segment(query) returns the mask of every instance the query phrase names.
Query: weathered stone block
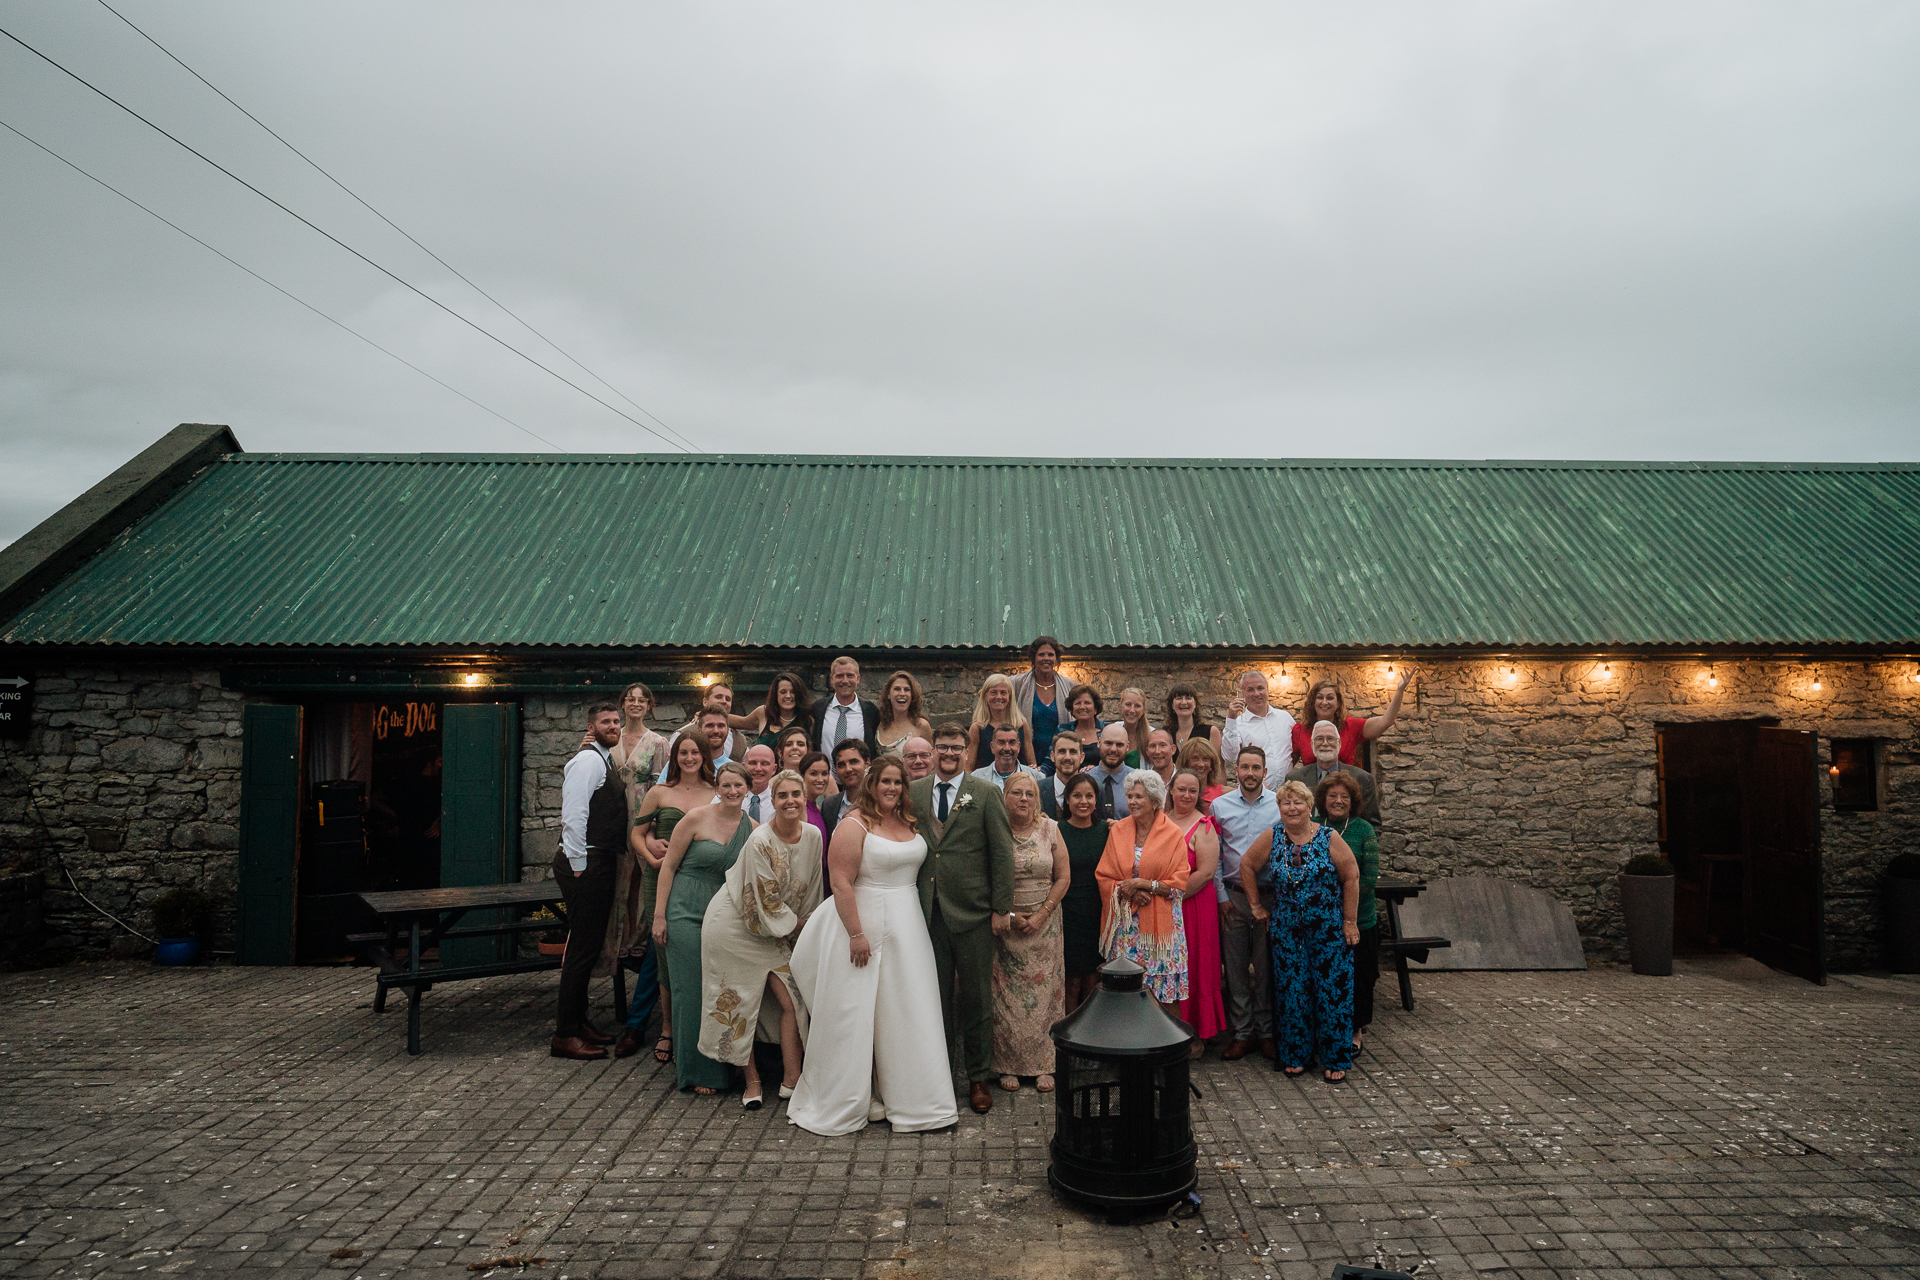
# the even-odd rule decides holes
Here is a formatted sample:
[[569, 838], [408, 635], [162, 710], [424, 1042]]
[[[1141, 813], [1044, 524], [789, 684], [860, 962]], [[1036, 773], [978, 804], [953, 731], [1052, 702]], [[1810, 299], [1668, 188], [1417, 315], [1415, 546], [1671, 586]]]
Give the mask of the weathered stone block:
[[103, 751], [103, 759], [106, 767], [125, 773], [148, 774], [174, 771], [183, 767], [187, 759], [186, 749], [180, 744], [150, 737], [129, 737], [109, 744]]

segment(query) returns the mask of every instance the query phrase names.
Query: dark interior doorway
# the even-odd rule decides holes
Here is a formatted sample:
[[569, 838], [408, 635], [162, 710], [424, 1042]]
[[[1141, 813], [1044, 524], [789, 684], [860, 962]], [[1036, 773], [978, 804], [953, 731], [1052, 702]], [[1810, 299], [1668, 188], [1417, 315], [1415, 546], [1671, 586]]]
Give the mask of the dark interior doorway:
[[357, 895], [364, 891], [437, 888], [441, 885], [442, 754], [442, 704], [409, 699], [374, 702], [327, 702], [307, 707], [307, 790], [297, 875], [296, 956], [298, 963], [340, 962], [352, 959], [356, 951], [346, 935], [371, 929], [375, 923]]
[[1684, 952], [1740, 951], [1815, 982], [1824, 982], [1823, 895], [1818, 843], [1817, 785], [1814, 734], [1781, 729], [1771, 719], [1660, 725], [1657, 729], [1661, 847], [1676, 867], [1675, 943]]

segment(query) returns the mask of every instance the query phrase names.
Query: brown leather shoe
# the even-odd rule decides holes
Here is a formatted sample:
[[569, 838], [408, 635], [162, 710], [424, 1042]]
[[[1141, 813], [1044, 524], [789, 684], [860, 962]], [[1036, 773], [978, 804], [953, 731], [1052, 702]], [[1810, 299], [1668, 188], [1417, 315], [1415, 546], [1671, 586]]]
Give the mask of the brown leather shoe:
[[1234, 1061], [1243, 1058], [1249, 1050], [1249, 1041], [1242, 1039], [1233, 1039], [1221, 1053], [1222, 1060]]
[[578, 1060], [593, 1060], [606, 1059], [608, 1054], [605, 1048], [589, 1044], [578, 1037], [563, 1037], [555, 1035], [550, 1042], [550, 1057]]
[[613, 1054], [614, 1058], [626, 1058], [637, 1052], [642, 1046], [642, 1037], [638, 1031], [628, 1028], [614, 1045]]
[[993, 1103], [991, 1094], [985, 1082], [977, 1081], [970, 1085], [970, 1106], [975, 1113], [985, 1114], [991, 1110]]
[[583, 1022], [578, 1038], [583, 1040], [590, 1044], [603, 1046], [614, 1043], [615, 1037], [600, 1031], [589, 1022]]
[[1257, 1049], [1261, 1056], [1270, 1061], [1277, 1060], [1277, 1052], [1274, 1041], [1270, 1038], [1262, 1038], [1257, 1043]]

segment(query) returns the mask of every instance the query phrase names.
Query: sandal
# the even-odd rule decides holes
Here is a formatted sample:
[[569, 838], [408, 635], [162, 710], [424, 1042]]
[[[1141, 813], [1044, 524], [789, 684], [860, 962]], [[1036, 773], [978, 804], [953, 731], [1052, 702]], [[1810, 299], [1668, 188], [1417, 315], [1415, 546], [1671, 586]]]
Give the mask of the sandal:
[[1334, 1084], [1344, 1083], [1346, 1078], [1346, 1071], [1330, 1070], [1323, 1073], [1323, 1078], [1327, 1083]]
[[703, 1086], [694, 1086], [693, 1091], [696, 1096], [705, 1097], [714, 1097], [718, 1096], [720, 1091], [714, 1088]]
[[652, 1054], [658, 1062], [664, 1064], [673, 1061], [671, 1036], [663, 1035], [658, 1040]]
[[1306, 1067], [1298, 1067], [1288, 1066], [1283, 1068], [1284, 1073], [1287, 1077], [1292, 1078], [1298, 1077], [1304, 1075], [1306, 1071]]
[[1016, 1092], [1020, 1087], [1020, 1080], [1018, 1076], [1010, 1074], [1003, 1074], [999, 1079], [1000, 1088], [1008, 1092]]
[[1039, 1093], [1054, 1092], [1055, 1084], [1053, 1076], [1049, 1074], [1043, 1074], [1036, 1077], [1035, 1088]]

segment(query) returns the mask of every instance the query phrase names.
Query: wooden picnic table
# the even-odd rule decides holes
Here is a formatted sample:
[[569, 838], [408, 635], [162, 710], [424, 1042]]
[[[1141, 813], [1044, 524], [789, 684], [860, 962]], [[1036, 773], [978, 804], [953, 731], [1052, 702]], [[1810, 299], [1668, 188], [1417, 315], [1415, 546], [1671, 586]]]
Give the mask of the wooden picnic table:
[[564, 923], [565, 905], [557, 882], [548, 880], [510, 884], [364, 893], [358, 896], [386, 924], [383, 934], [354, 934], [351, 940], [374, 943], [373, 954], [380, 964], [374, 1010], [383, 1013], [389, 989], [402, 987], [408, 991], [408, 1051], [411, 1056], [421, 1053], [420, 1004], [422, 995], [437, 983], [557, 969], [562, 965], [561, 957], [544, 955], [454, 966], [422, 964], [423, 952], [450, 938], [517, 935], [555, 928], [553, 920], [514, 920], [507, 923], [463, 926], [458, 923], [470, 910], [549, 907]]
[[1402, 903], [1417, 896], [1428, 887], [1424, 881], [1382, 877], [1376, 883], [1374, 891], [1377, 900], [1386, 906], [1387, 927], [1383, 932], [1381, 951], [1392, 956], [1404, 1010], [1411, 1012], [1414, 1006], [1408, 959], [1424, 964], [1431, 950], [1451, 947], [1451, 940], [1443, 937], [1405, 938], [1401, 927], [1399, 909]]

